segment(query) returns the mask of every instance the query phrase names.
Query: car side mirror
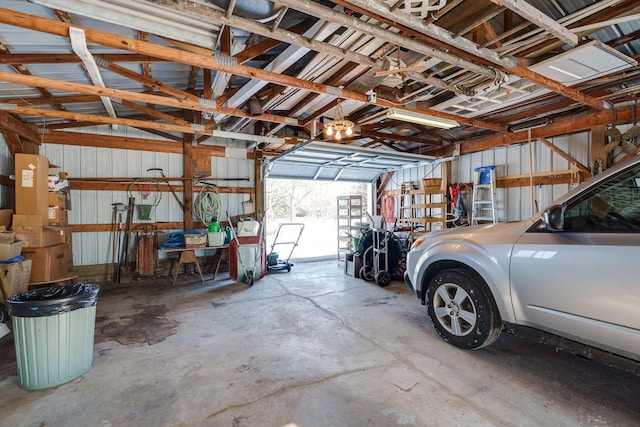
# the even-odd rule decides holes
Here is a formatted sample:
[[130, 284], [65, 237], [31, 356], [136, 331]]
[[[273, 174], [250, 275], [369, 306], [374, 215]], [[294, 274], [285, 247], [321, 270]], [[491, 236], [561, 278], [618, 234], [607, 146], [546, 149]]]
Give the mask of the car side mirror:
[[546, 229], [552, 231], [564, 231], [564, 212], [565, 208], [561, 205], [555, 205], [545, 210], [542, 214], [542, 219]]

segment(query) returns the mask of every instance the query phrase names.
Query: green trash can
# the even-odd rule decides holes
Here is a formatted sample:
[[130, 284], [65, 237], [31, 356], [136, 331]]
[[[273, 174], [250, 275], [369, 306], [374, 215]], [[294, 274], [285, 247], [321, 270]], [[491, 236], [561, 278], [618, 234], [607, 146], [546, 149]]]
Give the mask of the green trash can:
[[7, 301], [12, 319], [18, 373], [20, 385], [26, 390], [38, 390], [57, 386], [77, 378], [89, 370], [93, 360], [93, 349], [97, 298], [100, 286], [89, 284], [75, 284], [64, 286], [43, 288], [12, 296]]

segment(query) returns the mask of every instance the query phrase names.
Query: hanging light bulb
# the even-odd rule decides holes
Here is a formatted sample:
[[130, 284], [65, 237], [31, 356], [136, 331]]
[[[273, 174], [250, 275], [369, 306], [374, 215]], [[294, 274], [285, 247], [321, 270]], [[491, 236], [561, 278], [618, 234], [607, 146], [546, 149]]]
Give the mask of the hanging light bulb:
[[353, 129], [354, 123], [349, 120], [344, 118], [344, 114], [340, 102], [337, 103], [335, 114], [335, 120], [329, 120], [326, 125], [325, 133], [327, 136], [331, 136], [335, 133], [335, 138], [339, 140], [342, 137], [343, 133], [349, 136], [353, 134]]

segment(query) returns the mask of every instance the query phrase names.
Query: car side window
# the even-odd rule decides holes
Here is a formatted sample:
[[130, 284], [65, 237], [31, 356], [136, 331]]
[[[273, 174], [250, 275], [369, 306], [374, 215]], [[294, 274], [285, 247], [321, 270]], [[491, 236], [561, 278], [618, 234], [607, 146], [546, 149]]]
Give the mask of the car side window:
[[640, 232], [640, 165], [637, 165], [609, 178], [567, 204], [564, 217], [564, 231], [579, 232]]

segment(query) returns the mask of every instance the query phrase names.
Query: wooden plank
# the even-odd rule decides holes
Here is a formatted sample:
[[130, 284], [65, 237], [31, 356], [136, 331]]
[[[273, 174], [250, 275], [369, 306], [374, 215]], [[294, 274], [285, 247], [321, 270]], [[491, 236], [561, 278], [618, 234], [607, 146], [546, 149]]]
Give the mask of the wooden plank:
[[[75, 190], [112, 191], [121, 191], [125, 192], [129, 190], [130, 183], [124, 182], [105, 182], [81, 181], [81, 179], [69, 179], [70, 183], [70, 189]], [[254, 189], [247, 187], [215, 186], [218, 193], [241, 194], [251, 194]], [[184, 193], [184, 186], [180, 185], [172, 185], [172, 186], [176, 193]], [[168, 185], [160, 183], [159, 182], [160, 190], [166, 193], [170, 192]], [[202, 187], [194, 184], [193, 191], [197, 191]], [[157, 191], [157, 187], [153, 186], [149, 190], [153, 192]]]
[[41, 136], [37, 132], [34, 126], [28, 124], [23, 122], [5, 111], [0, 111], [0, 126], [12, 132], [29, 141], [36, 143], [40, 143]]
[[[589, 130], [596, 126], [606, 125], [611, 123], [613, 119], [613, 111], [603, 111], [597, 113], [555, 122], [535, 129], [531, 129], [531, 138], [536, 139], [543, 137], [549, 137], [573, 134]], [[504, 135], [494, 135], [460, 144], [460, 154], [470, 154], [500, 147], [504, 147], [523, 143], [528, 141], [529, 137], [527, 129], [522, 131], [514, 132]], [[640, 104], [637, 105], [621, 107], [616, 109], [617, 119], [618, 123], [630, 123], [632, 119], [632, 114], [633, 108], [636, 108], [636, 114], [640, 116]], [[437, 156], [450, 156], [456, 147], [452, 146], [445, 149], [432, 151], [429, 154]]]
[[[334, 94], [335, 88], [329, 85], [305, 80], [295, 77], [238, 64], [234, 66], [222, 61], [213, 61], [209, 55], [202, 55], [139, 40], [123, 37], [119, 35], [83, 27], [87, 41], [118, 49], [122, 49], [142, 54], [151, 55], [171, 61], [228, 73], [249, 78], [262, 80], [267, 82], [323, 94]], [[67, 38], [71, 25], [3, 8], [0, 8], [0, 21], [6, 24], [65, 37]], [[399, 107], [393, 102], [378, 98], [375, 104], [391, 108], [399, 108], [452, 120], [472, 126], [505, 132], [505, 128], [496, 124], [463, 117], [426, 108], [413, 108]], [[346, 89], [341, 89], [341, 98], [369, 103], [366, 94]], [[227, 115], [238, 116], [238, 114], [232, 114], [219, 107], [203, 109], [198, 106], [187, 107], [187, 103], [178, 108], [187, 108], [197, 111], [215, 111]], [[238, 117], [249, 117], [256, 120], [271, 121], [267, 117], [272, 115], [266, 115], [254, 117], [247, 114]], [[0, 73], [0, 80], [9, 79], [8, 73]], [[100, 94], [107, 96], [119, 96], [106, 93]], [[61, 90], [75, 90], [69, 87], [65, 87]], [[48, 87], [40, 83], [40, 87]], [[93, 94], [96, 92], [83, 92]]]
[[546, 146], [550, 148], [553, 152], [557, 154], [561, 157], [566, 160], [571, 164], [573, 164], [587, 177], [591, 176], [590, 170], [572, 157], [557, 147], [552, 143], [542, 136], [537, 139]]
[[[190, 179], [184, 182], [183, 197], [184, 214], [183, 218], [184, 224], [184, 230], [188, 231], [193, 230], [193, 196], [194, 186], [193, 181], [189, 178], [193, 178], [195, 166], [193, 159], [193, 143], [194, 139], [193, 135], [185, 134], [182, 146], [183, 152], [183, 169], [184, 177]], [[190, 118], [193, 119], [193, 115], [190, 113]]]
[[[247, 111], [235, 108], [221, 107], [217, 105], [201, 105], [200, 100], [184, 99], [177, 99], [169, 97], [116, 89], [106, 88], [33, 76], [29, 76], [13, 73], [0, 71], [0, 81], [5, 81], [37, 87], [48, 87], [60, 90], [78, 92], [94, 95], [124, 99], [146, 103], [173, 107], [183, 109], [204, 112], [214, 112], [237, 117], [245, 117], [257, 120], [279, 123], [285, 123], [296, 126], [301, 126], [297, 119], [292, 120], [286, 117], [269, 114], [264, 114], [257, 116], [253, 116]], [[53, 111], [18, 105], [12, 111], [25, 114], [42, 115], [49, 117], [57, 117], [72, 120], [92, 120], [97, 123], [119, 124], [116, 120], [131, 120], [127, 119], [110, 118], [115, 122], [108, 123], [105, 117], [87, 114], [76, 114], [63, 111]], [[196, 132], [192, 129], [189, 133], [196, 133], [214, 135], [211, 131], [202, 131]], [[131, 126], [149, 127], [139, 123]]]
[[547, 31], [554, 36], [573, 47], [577, 46], [578, 42], [578, 38], [577, 35], [559, 23], [553, 20], [538, 9], [523, 1], [519, 0], [490, 0], [493, 2], [501, 6], [505, 6], [522, 17], [526, 19], [535, 25]]
[[[143, 151], [182, 154], [181, 145], [174, 142], [143, 138], [91, 134], [89, 139], [86, 133], [59, 131], [53, 131], [42, 135], [42, 142], [53, 144], [96, 147]], [[198, 155], [220, 157], [225, 157], [226, 147], [204, 144], [194, 147], [194, 150]], [[247, 152], [247, 159], [253, 159], [253, 153]]]

